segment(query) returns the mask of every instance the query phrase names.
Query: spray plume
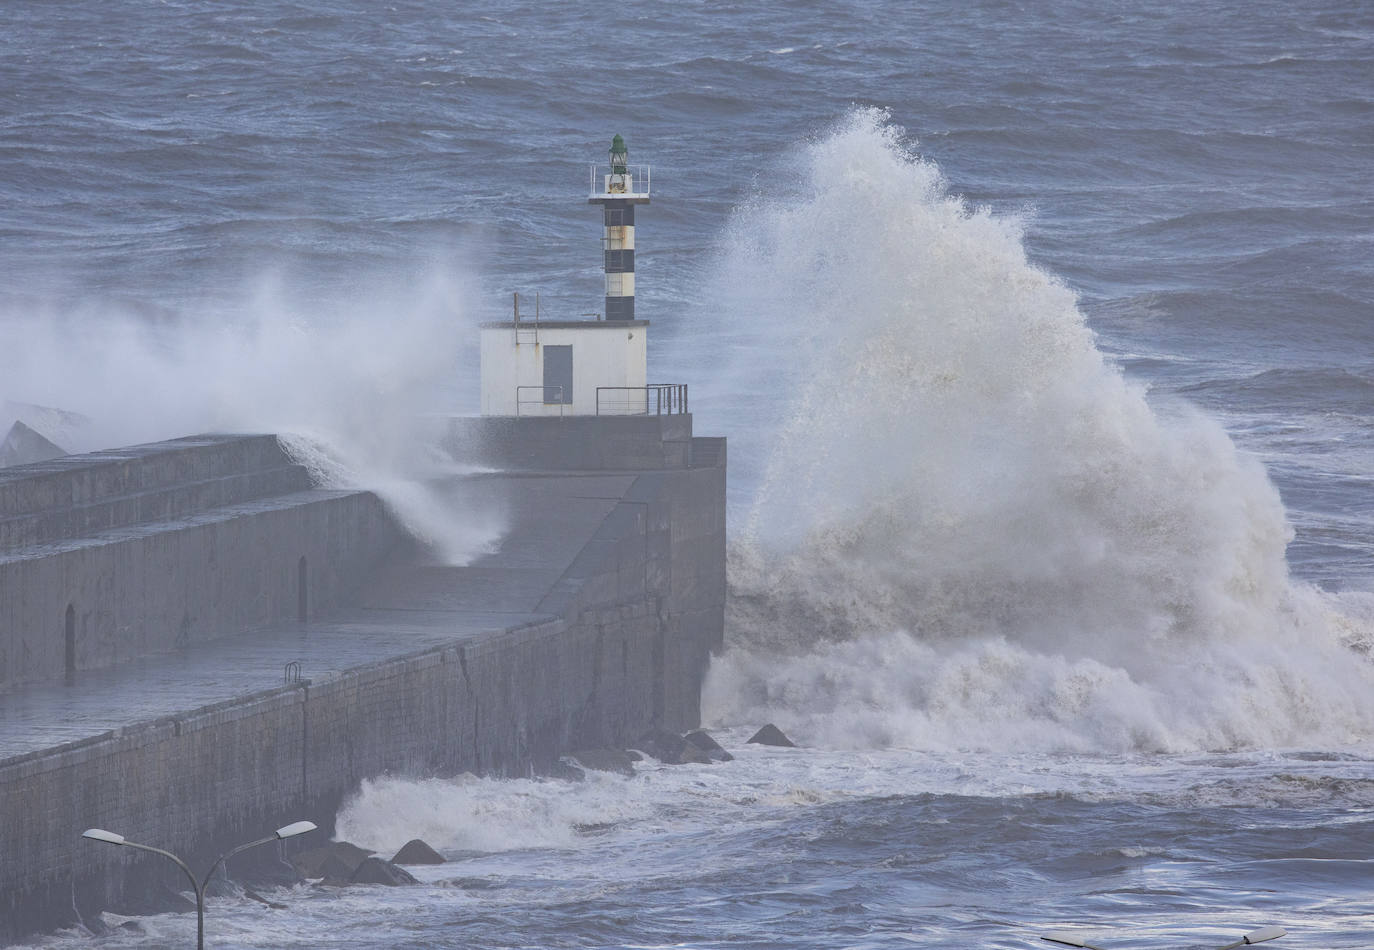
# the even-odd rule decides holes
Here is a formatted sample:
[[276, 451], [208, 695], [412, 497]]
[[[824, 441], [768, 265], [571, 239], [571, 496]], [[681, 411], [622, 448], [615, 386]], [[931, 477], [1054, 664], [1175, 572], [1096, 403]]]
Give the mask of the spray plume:
[[1353, 607], [1290, 581], [1284, 554], [1292, 534], [1277, 492], [1257, 461], [1239, 453], [1220, 426], [1184, 405], [1155, 405], [1100, 354], [1070, 289], [1027, 261], [1020, 222], [973, 209], [949, 194], [937, 168], [911, 154], [881, 112], [860, 110], [804, 153], [797, 195], [774, 203], [756, 201], [738, 213], [721, 269], [732, 304], [746, 287], [747, 323], [726, 303], [715, 307], [749, 376], [722, 374], [720, 390], [789, 392], [779, 416], [755, 412], [736, 447], [761, 439], [769, 449], [730, 555], [729, 654], [712, 669], [705, 702], [719, 721], [774, 719], [829, 743], [1132, 749], [1209, 748], [1365, 738], [1374, 724], [1374, 677], [1346, 644], [1369, 636]]
[[239, 310], [251, 315], [234, 324], [207, 320], [153, 321], [112, 308], [101, 312], [13, 312], [0, 316], [0, 331], [7, 344], [0, 353], [0, 404], [10, 401], [59, 407], [88, 417], [89, 423], [64, 434], [65, 447], [79, 452], [208, 432], [272, 432], [324, 487], [369, 489], [377, 492], [409, 531], [441, 562], [460, 564], [488, 548], [502, 528], [494, 514], [459, 511], [436, 483], [463, 470], [439, 451], [432, 414], [454, 403], [462, 373], [457, 367], [472, 328], [456, 316], [462, 283], [437, 277], [407, 292], [379, 290], [376, 298], [329, 304], [328, 312], [305, 315], [285, 309], [269, 283]]

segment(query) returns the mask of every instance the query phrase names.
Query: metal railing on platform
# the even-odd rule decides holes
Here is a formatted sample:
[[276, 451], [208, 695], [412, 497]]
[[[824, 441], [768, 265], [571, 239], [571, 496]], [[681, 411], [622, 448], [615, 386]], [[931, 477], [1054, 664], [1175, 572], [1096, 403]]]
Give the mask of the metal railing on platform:
[[596, 414], [648, 415], [683, 414], [688, 413], [688, 384], [649, 384], [641, 387], [596, 387]]
[[[556, 405], [558, 416], [563, 416], [567, 403], [564, 399], [563, 386], [539, 386], [516, 386], [516, 415], [554, 415], [550, 408]], [[538, 392], [538, 398], [529, 398], [523, 394], [527, 392]], [[531, 411], [535, 406], [539, 407], [539, 411]]]
[[651, 191], [651, 166], [645, 164], [618, 166], [597, 163], [590, 166], [589, 194], [590, 198], [649, 198]]

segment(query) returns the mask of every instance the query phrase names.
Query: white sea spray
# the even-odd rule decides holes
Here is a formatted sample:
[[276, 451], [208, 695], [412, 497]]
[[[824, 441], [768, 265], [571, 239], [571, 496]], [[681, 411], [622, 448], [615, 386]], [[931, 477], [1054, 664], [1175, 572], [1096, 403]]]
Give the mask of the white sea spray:
[[111, 306], [101, 313], [13, 312], [0, 315], [0, 326], [8, 345], [0, 350], [0, 400], [56, 407], [83, 415], [89, 422], [62, 434], [70, 451], [87, 451], [208, 432], [271, 432], [279, 435], [291, 456], [307, 467], [320, 487], [375, 490], [405, 527], [442, 563], [461, 564], [489, 549], [504, 529], [501, 512], [468, 506], [444, 484], [467, 470], [443, 452], [441, 412], [456, 407], [462, 379], [475, 377], [475, 368], [459, 363], [474, 329], [462, 302], [471, 291], [459, 274], [435, 272], [430, 280], [400, 289], [377, 276], [375, 297], [323, 302], [315, 310], [286, 306], [270, 279], [245, 297], [234, 321], [180, 319], [155, 323]]
[[1368, 642], [1368, 625], [1331, 597], [1290, 579], [1284, 553], [1292, 533], [1277, 491], [1258, 462], [1237, 449], [1218, 424], [1183, 403], [1154, 401], [1100, 353], [1071, 290], [1027, 259], [1018, 220], [996, 217], [949, 194], [937, 168], [912, 154], [880, 111], [860, 110], [804, 152], [797, 195], [740, 210], [722, 269], [727, 298], [746, 287], [753, 319], [731, 324], [743, 360], [718, 383], [788, 392], [781, 415], [745, 428], [767, 444], [761, 479], [730, 548], [729, 652], [714, 662], [704, 703], [716, 723], [772, 719], [826, 744], [1130, 750], [1180, 750], [1355, 741], [1374, 731], [1374, 675], [1350, 642]]

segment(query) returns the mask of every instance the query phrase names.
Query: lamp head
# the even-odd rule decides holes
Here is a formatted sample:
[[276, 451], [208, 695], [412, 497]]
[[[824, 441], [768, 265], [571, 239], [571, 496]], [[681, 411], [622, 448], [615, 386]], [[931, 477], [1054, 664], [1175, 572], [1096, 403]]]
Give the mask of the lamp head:
[[287, 825], [276, 830], [275, 834], [277, 838], [283, 839], [295, 836], [311, 831], [316, 830], [317, 826], [314, 823], [307, 820], [302, 820]]
[[1042, 936], [1042, 940], [1077, 948], [1084, 948], [1084, 950], [1100, 950], [1092, 944], [1088, 943], [1078, 936], [1070, 932], [1059, 931], [1046, 934]]
[[615, 134], [610, 149], [611, 174], [616, 175], [627, 175], [628, 151], [622, 136]]
[[91, 828], [82, 833], [82, 837], [97, 841], [101, 841], [116, 845], [121, 845], [125, 843], [125, 839], [122, 835], [102, 829], [96, 828]]

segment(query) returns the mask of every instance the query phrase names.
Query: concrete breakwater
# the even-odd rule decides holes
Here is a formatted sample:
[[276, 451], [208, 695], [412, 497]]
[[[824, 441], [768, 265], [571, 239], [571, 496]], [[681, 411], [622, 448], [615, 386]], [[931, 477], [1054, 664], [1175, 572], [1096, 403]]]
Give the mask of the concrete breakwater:
[[[70, 538], [13, 543], [2, 557], [26, 562], [24, 575], [0, 574], [6, 643], [39, 636], [11, 619], [44, 612], [27, 603], [31, 590], [67, 611], [47, 587], [63, 584], [70, 550], [154, 538], [181, 551], [158, 580], [173, 591], [194, 585], [211, 554], [229, 575], [251, 576], [248, 561], [264, 561], [277, 589], [247, 622], [234, 612], [235, 586], [180, 610], [191, 619], [190, 636], [164, 623], [133, 660], [86, 652], [70, 670], [67, 624], [47, 624], [43, 666], [33, 663], [7, 678], [0, 704], [0, 940], [93, 917], [102, 908], [132, 907], [153, 884], [180, 886], [174, 866], [80, 840], [82, 829], [97, 825], [175, 851], [202, 868], [226, 848], [298, 817], [314, 820], [328, 833], [339, 805], [361, 779], [387, 773], [435, 776], [464, 770], [516, 775], [580, 746], [625, 744], [652, 725], [681, 730], [697, 724], [700, 683], [710, 650], [721, 642], [724, 598], [724, 440], [692, 438], [689, 416], [670, 420], [608, 419], [600, 434], [622, 448], [578, 463], [626, 466], [555, 470], [556, 455], [519, 468], [453, 480], [453, 504], [502, 509], [509, 527], [496, 549], [463, 568], [430, 564], [403, 543], [372, 494], [303, 488], [280, 472], [282, 492], [249, 499], [211, 495], [168, 516], [86, 532], [83, 545]], [[235, 439], [207, 439], [139, 449], [145, 459]], [[459, 442], [481, 433], [479, 422], [454, 423]], [[537, 428], [503, 431], [497, 440], [540, 437]], [[251, 536], [237, 546], [217, 531]], [[305, 595], [301, 594], [300, 558], [306, 558]]]
[[318, 491], [272, 436], [202, 436], [0, 469], [0, 689], [117, 665], [142, 656], [238, 633], [266, 623], [327, 608], [359, 584], [400, 535], [375, 497], [365, 492]]

